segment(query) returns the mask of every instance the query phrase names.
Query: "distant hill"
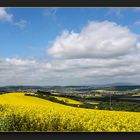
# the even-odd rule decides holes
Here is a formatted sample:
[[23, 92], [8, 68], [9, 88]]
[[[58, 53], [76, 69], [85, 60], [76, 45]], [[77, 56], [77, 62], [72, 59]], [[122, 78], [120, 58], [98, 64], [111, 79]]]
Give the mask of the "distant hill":
[[125, 86], [121, 85], [122, 86], [114, 86], [106, 87], [102, 87], [100, 88], [106, 90], [110, 90], [113, 91], [111, 90], [118, 91], [125, 91], [129, 90], [140, 89], [140, 85], [136, 85], [132, 86], [134, 85]]
[[29, 85], [25, 86], [8, 86], [0, 87], [0, 91], [9, 91], [20, 90], [18, 89], [23, 90], [29, 90], [27, 89], [33, 90], [31, 89], [35, 90], [33, 89], [38, 90], [72, 90], [76, 91], [74, 90], [81, 91], [87, 91], [99, 89], [108, 90], [112, 90], [123, 91], [127, 90], [140, 89], [140, 85], [137, 85], [129, 83], [110, 83], [112, 84], [96, 85], [91, 85], [87, 86], [87, 85], [85, 86], [81, 85], [83, 86], [73, 86], [75, 85], [69, 86], [27, 86]]
[[136, 86], [138, 84], [128, 83], [112, 83], [110, 84], [106, 84], [103, 86], [110, 86], [108, 87], [117, 86]]

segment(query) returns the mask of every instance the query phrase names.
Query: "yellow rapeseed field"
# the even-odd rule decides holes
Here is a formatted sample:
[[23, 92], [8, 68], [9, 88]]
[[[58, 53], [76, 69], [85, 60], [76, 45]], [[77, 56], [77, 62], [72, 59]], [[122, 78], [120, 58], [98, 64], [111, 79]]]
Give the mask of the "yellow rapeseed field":
[[55, 96], [51, 96], [54, 97], [59, 100], [62, 101], [66, 102], [64, 103], [75, 104], [82, 104], [82, 102], [74, 100], [68, 98]]
[[140, 96], [140, 93], [136, 93], [138, 94], [131, 95], [134, 96]]
[[81, 131], [88, 132], [86, 131], [95, 132], [114, 132], [112, 131], [119, 132], [140, 132], [140, 113], [115, 111], [108, 111], [88, 109], [78, 108], [67, 106], [57, 103], [35, 97], [29, 96], [24, 96], [24, 93], [7, 93], [9, 94], [0, 95], [0, 131], [45, 131], [50, 132], [58, 131], [60, 132], [65, 131], [63, 132], [69, 131], [67, 132], [74, 131]]

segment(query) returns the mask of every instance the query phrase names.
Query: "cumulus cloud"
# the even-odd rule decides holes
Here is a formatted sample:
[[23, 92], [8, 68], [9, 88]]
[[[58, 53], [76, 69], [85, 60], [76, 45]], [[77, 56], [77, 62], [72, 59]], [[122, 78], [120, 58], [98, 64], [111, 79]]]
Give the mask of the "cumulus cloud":
[[121, 56], [126, 55], [129, 53], [132, 53], [138, 49], [138, 42], [137, 35], [133, 33], [129, 30], [129, 28], [119, 25], [113, 22], [107, 21], [100, 22], [96, 21], [98, 22], [90, 22], [78, 33], [73, 32], [65, 31], [59, 36], [56, 39], [53, 43], [50, 49], [48, 50], [48, 54], [55, 58], [66, 58], [70, 59], [89, 58], [108, 58], [117, 57]]
[[[140, 62], [139, 64], [140, 56], [140, 44], [138, 41], [137, 35], [130, 31], [129, 28], [121, 26], [113, 22], [106, 21], [102, 22], [91, 22], [86, 26], [82, 29], [80, 33], [70, 32], [66, 31], [56, 38], [48, 52], [53, 58], [48, 60], [42, 59], [33, 58], [31, 59], [11, 58], [0, 59], [0, 86], [7, 85], [75, 85], [102, 84], [118, 82], [124, 82], [135, 83], [140, 84]], [[64, 59], [57, 59], [62, 58]]]
[[11, 22], [13, 19], [13, 14], [8, 13], [7, 8], [0, 8], [0, 21], [5, 22]]

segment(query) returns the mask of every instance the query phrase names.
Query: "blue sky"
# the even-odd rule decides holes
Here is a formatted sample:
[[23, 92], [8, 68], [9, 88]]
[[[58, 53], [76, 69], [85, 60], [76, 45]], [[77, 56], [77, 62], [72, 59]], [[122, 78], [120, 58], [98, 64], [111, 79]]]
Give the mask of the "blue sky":
[[[116, 82], [131, 82], [129, 83], [139, 82], [138, 78], [140, 75], [135, 75], [135, 71], [131, 69], [131, 71], [126, 71], [126, 67], [119, 67], [116, 63], [127, 63], [127, 61], [136, 62], [137, 70], [140, 68], [137, 61], [139, 58], [139, 49], [140, 19], [140, 8], [0, 8], [0, 58], [1, 62], [0, 67], [1, 76], [0, 74], [1, 85], [18, 84], [27, 84], [50, 85], [54, 84], [59, 85], [64, 85], [75, 84], [75, 85], [88, 83], [89, 84], [100, 84]], [[102, 44], [97, 43], [96, 39], [103, 43], [107, 42], [107, 44], [114, 40], [120, 40], [122, 47], [118, 44], [115, 45], [106, 49]], [[11, 72], [14, 75], [7, 75], [9, 72], [7, 67], [13, 65], [13, 72], [17, 66], [19, 77]], [[84, 70], [82, 69], [88, 67], [83, 75], [72, 76], [72, 72], [78, 73]], [[112, 76], [104, 72], [111, 68], [107, 65], [117, 66], [112, 69]], [[98, 68], [97, 64], [101, 64], [101, 60], [105, 64], [104, 69]], [[34, 73], [36, 72], [38, 76], [28, 77], [33, 74], [30, 72]], [[98, 79], [96, 72], [99, 72], [103, 74], [99, 74]], [[84, 78], [86, 80], [81, 82], [80, 78]], [[118, 73], [117, 69], [119, 72], [121, 68], [122, 73]], [[108, 35], [106, 37], [102, 36], [102, 34]], [[129, 74], [124, 76], [123, 72]], [[24, 79], [23, 74], [28, 78]], [[38, 70], [37, 65], [41, 65]], [[3, 78], [5, 74], [8, 78]], [[115, 78], [116, 74], [120, 78]], [[83, 35], [82, 30], [87, 36]], [[133, 65], [129, 65], [129, 67], [134, 67]], [[78, 39], [82, 39], [78, 43]], [[131, 56], [135, 56], [134, 60]], [[133, 76], [129, 76], [131, 72]], [[42, 76], [46, 73], [46, 77]], [[16, 82], [12, 82], [14, 78]], [[98, 27], [97, 32], [95, 27]], [[113, 37], [113, 30], [115, 35]], [[101, 53], [99, 56], [99, 49]], [[100, 30], [104, 25], [104, 28]], [[131, 42], [133, 46], [130, 46]], [[125, 44], [122, 43], [124, 40]], [[5, 71], [1, 71], [1, 69]]]
[[1, 30], [0, 37], [1, 46], [0, 49], [0, 56], [3, 57], [13, 57], [18, 56], [29, 57], [33, 56], [37, 57], [41, 57], [45, 55], [46, 54], [47, 55], [44, 50], [48, 47], [50, 42], [54, 40], [62, 31], [66, 29], [71, 31], [72, 30], [76, 32], [79, 32], [83, 26], [85, 26], [88, 22], [89, 21], [98, 20], [96, 21], [101, 21], [106, 20], [113, 21], [121, 25], [129, 26], [130, 29], [135, 32], [139, 34], [140, 30], [139, 26], [136, 26], [135, 23], [136, 22], [140, 20], [139, 17], [140, 12], [137, 11], [131, 8], [125, 9], [121, 9], [119, 14], [119, 9], [115, 8], [114, 9], [108, 8], [10, 8], [6, 10], [8, 14], [13, 14], [13, 21], [11, 22], [20, 22], [18, 21], [23, 20], [27, 21], [26, 25], [25, 25], [24, 29], [20, 29], [18, 26], [12, 25], [15, 23], [4, 22], [0, 22], [0, 32]]

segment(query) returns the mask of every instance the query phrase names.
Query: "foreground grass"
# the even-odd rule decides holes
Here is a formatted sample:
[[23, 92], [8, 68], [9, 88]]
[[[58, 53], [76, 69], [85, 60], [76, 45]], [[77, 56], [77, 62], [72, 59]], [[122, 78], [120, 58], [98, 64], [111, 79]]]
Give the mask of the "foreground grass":
[[74, 131], [79, 131], [110, 132], [114, 131], [117, 132], [140, 132], [140, 113], [129, 112], [109, 111], [97, 110], [78, 108], [67, 106], [49, 101], [34, 97], [30, 96], [26, 96], [25, 97], [23, 93], [10, 93], [8, 94], [0, 95], [0, 131], [48, 131], [46, 132], [53, 131], [69, 131], [67, 132]]

